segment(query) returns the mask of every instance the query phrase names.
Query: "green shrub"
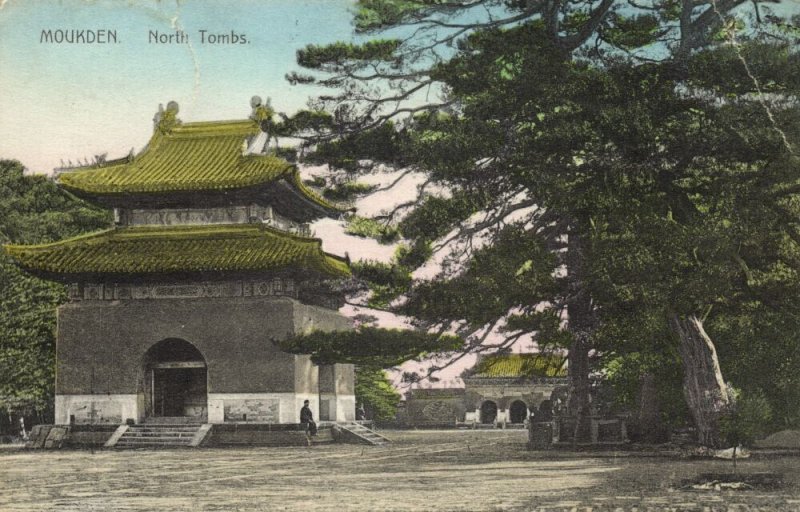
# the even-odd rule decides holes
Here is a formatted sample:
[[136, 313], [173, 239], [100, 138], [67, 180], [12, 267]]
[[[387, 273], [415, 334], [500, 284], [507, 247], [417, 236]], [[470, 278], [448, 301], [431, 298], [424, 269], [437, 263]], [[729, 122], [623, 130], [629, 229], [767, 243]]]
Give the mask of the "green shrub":
[[766, 434], [772, 418], [772, 409], [764, 393], [759, 390], [745, 393], [734, 391], [732, 395], [734, 398], [728, 412], [720, 419], [720, 432], [722, 440], [729, 446], [751, 446], [755, 440]]

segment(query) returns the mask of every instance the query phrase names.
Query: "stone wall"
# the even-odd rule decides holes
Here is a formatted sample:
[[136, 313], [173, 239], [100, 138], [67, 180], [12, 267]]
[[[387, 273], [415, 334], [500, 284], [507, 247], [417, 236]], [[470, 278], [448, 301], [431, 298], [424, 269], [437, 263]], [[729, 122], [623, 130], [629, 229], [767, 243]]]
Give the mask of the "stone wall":
[[407, 395], [402, 414], [398, 415], [398, 420], [402, 425], [414, 427], [453, 425], [457, 422], [480, 422], [481, 415], [480, 410], [482, 405], [489, 400], [497, 406], [496, 423], [511, 422], [511, 407], [514, 402], [521, 401], [529, 410], [533, 405], [538, 409], [544, 400], [550, 400], [554, 390], [564, 385], [567, 380], [560, 378], [513, 379], [491, 378], [493, 379], [469, 378], [465, 380], [465, 388], [445, 389], [414, 389]]
[[[233, 446], [237, 445], [258, 446], [305, 446], [309, 443], [303, 427], [298, 424], [292, 425], [265, 425], [229, 424], [227, 425], [214, 425], [204, 441], [202, 446]], [[320, 427], [317, 436], [313, 439], [315, 443], [324, 442], [333, 442], [331, 427]]]
[[458, 422], [464, 421], [466, 408], [465, 403], [465, 392], [461, 387], [454, 389], [417, 389], [407, 394], [403, 422], [408, 426], [453, 426]]
[[553, 383], [519, 382], [510, 381], [506, 383], [495, 382], [481, 383], [476, 379], [468, 382], [466, 386], [466, 406], [469, 411], [479, 409], [482, 403], [488, 400], [495, 402], [500, 410], [508, 410], [513, 402], [519, 400], [523, 402], [529, 407], [534, 406], [538, 408], [544, 400], [549, 400], [552, 393], [559, 384], [555, 378]]
[[320, 365], [319, 370], [319, 419], [329, 421], [355, 421], [354, 368], [353, 364], [335, 364], [333, 365]]
[[[207, 390], [209, 398], [208, 420], [224, 421], [225, 415], [232, 419], [249, 413], [268, 421], [277, 414], [281, 422], [296, 422], [303, 399], [309, 399], [316, 410], [318, 403], [318, 368], [307, 356], [290, 354], [280, 351], [273, 341], [282, 339], [307, 326], [328, 330], [348, 328], [350, 323], [336, 312], [283, 297], [226, 297], [222, 298], [173, 299], [130, 301], [82, 301], [59, 307], [58, 320], [56, 383], [56, 421], [68, 423], [71, 415], [78, 421], [120, 423], [130, 418], [140, 421], [144, 418], [145, 354], [154, 344], [165, 339], [176, 338], [190, 342], [202, 355], [207, 367]], [[336, 394], [353, 395], [352, 368], [346, 365], [340, 369], [336, 382]], [[270, 393], [286, 396], [277, 407]], [[230, 395], [231, 402], [220, 401], [219, 395]], [[243, 394], [257, 394], [257, 398], [237, 396]]]

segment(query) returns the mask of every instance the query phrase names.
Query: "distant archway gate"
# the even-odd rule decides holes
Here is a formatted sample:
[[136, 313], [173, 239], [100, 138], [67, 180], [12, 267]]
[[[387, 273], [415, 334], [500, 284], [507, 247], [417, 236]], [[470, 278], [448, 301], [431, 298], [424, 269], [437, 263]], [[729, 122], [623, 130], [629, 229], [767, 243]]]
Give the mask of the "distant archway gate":
[[482, 403], [480, 407], [480, 423], [485, 424], [494, 423], [497, 418], [498, 406], [494, 401], [488, 400]]
[[207, 367], [205, 359], [198, 349], [187, 341], [176, 338], [168, 338], [155, 344], [146, 352], [144, 360], [145, 416], [158, 418], [163, 417], [190, 417], [204, 422], [207, 418]]
[[509, 422], [513, 424], [523, 423], [528, 416], [528, 408], [526, 404], [521, 400], [516, 400], [511, 403], [509, 411]]

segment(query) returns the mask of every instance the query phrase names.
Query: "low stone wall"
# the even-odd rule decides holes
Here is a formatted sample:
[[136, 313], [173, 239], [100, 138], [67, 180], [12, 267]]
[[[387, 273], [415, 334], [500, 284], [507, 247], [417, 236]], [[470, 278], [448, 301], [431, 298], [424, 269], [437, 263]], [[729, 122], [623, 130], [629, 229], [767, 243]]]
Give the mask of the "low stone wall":
[[464, 388], [445, 389], [415, 389], [407, 395], [403, 417], [400, 418], [402, 426], [432, 428], [454, 427], [460, 421], [464, 421], [465, 411]]
[[[262, 423], [258, 424], [230, 423], [212, 425], [211, 430], [202, 442], [202, 447], [229, 446], [308, 446], [308, 440], [301, 424], [276, 424]], [[33, 449], [86, 448], [102, 448], [116, 430], [119, 425], [35, 425], [30, 434], [30, 439], [26, 446]], [[311, 439], [314, 444], [335, 442], [331, 425], [323, 425], [318, 428], [318, 434]]]
[[102, 447], [108, 441], [119, 426], [120, 425], [72, 425], [68, 435], [65, 439], [64, 446], [70, 448], [97, 448]]
[[[305, 431], [301, 425], [297, 424], [237, 424], [214, 424], [201, 445], [205, 447], [222, 446], [306, 446], [308, 442]], [[311, 439], [313, 443], [334, 442], [330, 427], [319, 427], [317, 436]]]
[[81, 448], [100, 448], [106, 443], [117, 429], [118, 425], [86, 425], [76, 424], [74, 425], [35, 425], [31, 431], [26, 447], [36, 449]]

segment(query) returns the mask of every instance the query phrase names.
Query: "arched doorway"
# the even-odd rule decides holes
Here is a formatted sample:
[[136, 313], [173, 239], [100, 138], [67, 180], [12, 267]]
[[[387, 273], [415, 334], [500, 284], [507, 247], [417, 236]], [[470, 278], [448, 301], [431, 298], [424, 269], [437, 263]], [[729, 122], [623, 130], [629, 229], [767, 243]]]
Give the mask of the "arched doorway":
[[145, 355], [145, 392], [147, 417], [190, 417], [202, 420], [207, 419], [207, 369], [205, 359], [196, 347], [183, 339], [172, 338], [161, 341], [152, 346]]
[[523, 423], [528, 415], [528, 407], [522, 400], [517, 400], [511, 403], [509, 411], [510, 419], [510, 423]]
[[553, 404], [551, 400], [544, 400], [539, 407], [539, 411], [536, 417], [537, 421], [544, 422], [548, 422], [553, 420]]
[[485, 401], [480, 408], [480, 422], [484, 424], [492, 423], [496, 420], [497, 414], [497, 404], [492, 401]]

